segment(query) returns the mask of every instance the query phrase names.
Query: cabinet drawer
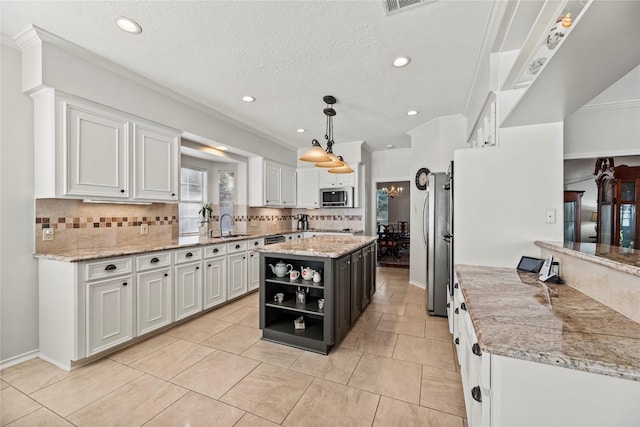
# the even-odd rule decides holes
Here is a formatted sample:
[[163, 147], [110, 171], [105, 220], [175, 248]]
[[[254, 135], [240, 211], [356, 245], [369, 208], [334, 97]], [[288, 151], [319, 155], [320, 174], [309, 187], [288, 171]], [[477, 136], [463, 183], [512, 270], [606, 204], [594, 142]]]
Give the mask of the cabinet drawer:
[[258, 239], [254, 239], [247, 241], [248, 246], [248, 250], [251, 250], [256, 247], [264, 245], [264, 238], [260, 238]]
[[156, 268], [170, 266], [171, 262], [171, 252], [161, 252], [138, 256], [136, 258], [136, 269], [138, 272]]
[[85, 280], [91, 280], [115, 276], [132, 272], [132, 258], [118, 258], [114, 259], [108, 259], [95, 262], [89, 262], [85, 264]]
[[174, 251], [174, 263], [178, 264], [186, 262], [201, 260], [202, 258], [202, 248], [198, 247], [192, 248]]
[[231, 254], [239, 252], [246, 251], [248, 246], [248, 242], [246, 240], [242, 241], [239, 241], [235, 242], [227, 243], [227, 253]]
[[227, 253], [226, 248], [226, 244], [222, 243], [224, 244], [221, 244], [211, 245], [204, 248], [204, 258], [210, 258], [224, 255]]

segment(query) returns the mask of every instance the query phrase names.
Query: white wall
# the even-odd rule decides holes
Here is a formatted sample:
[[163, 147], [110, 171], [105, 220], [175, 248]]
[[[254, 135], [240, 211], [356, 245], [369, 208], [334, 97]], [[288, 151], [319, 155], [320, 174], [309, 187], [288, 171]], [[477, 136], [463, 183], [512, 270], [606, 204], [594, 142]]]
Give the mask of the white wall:
[[410, 166], [412, 153], [412, 149], [395, 149], [393, 150], [378, 151], [371, 153], [371, 172], [370, 201], [368, 210], [366, 213], [369, 219], [370, 227], [366, 229], [366, 234], [371, 235], [376, 235], [376, 196], [375, 192], [377, 183], [410, 180], [410, 184], [403, 190], [406, 192], [403, 197], [411, 198], [411, 189], [413, 180]]
[[22, 93], [20, 84], [21, 62], [20, 52], [2, 44], [0, 53], [1, 57], [1, 114], [0, 171], [0, 336], [0, 367], [5, 364], [19, 361], [20, 357], [38, 351], [38, 301], [37, 262], [32, 257], [34, 243], [33, 238], [35, 225], [33, 150], [33, 105], [30, 97]]
[[[499, 129], [500, 147], [494, 148], [456, 150], [454, 158], [455, 169], [454, 188], [454, 251], [455, 263], [504, 267], [515, 267], [521, 255], [538, 256], [539, 250], [532, 244], [536, 240], [563, 241], [562, 221], [563, 184], [563, 123], [552, 123]], [[556, 223], [545, 223], [546, 212], [549, 208], [555, 210]]]

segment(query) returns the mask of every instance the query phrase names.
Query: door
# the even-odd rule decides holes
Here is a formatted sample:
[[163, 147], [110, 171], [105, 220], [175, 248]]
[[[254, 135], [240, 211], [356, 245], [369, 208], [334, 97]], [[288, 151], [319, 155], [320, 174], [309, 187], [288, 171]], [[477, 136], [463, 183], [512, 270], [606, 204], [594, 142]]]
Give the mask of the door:
[[202, 311], [202, 277], [201, 262], [196, 263], [186, 264], [175, 267], [176, 286], [175, 287], [175, 317], [176, 321]]
[[64, 108], [66, 119], [64, 123], [66, 150], [66, 165], [62, 169], [62, 173], [66, 173], [64, 178], [65, 186], [65, 194], [74, 195], [125, 198], [129, 198], [129, 126], [127, 120], [111, 116], [98, 110], [94, 110], [65, 103]]
[[245, 294], [247, 293], [247, 257], [246, 252], [240, 252], [228, 256], [228, 287], [227, 292], [229, 300]]
[[179, 136], [148, 126], [134, 124], [134, 198], [139, 199], [177, 201], [178, 197], [179, 168], [178, 164], [179, 154]]
[[265, 162], [265, 178], [264, 176], [265, 205], [272, 206], [279, 206], [282, 204], [281, 181], [281, 167], [277, 165], [267, 162]]
[[292, 169], [286, 168], [281, 168], [282, 194], [282, 205], [285, 207], [296, 207], [296, 171]]
[[353, 324], [361, 312], [363, 279], [362, 270], [362, 254], [360, 250], [351, 255], [351, 311], [350, 315], [352, 324]]
[[227, 261], [226, 257], [219, 257], [217, 258], [209, 259], [204, 261], [204, 308], [207, 309], [225, 302], [227, 293], [226, 285], [227, 281]]
[[87, 340], [88, 346], [87, 357], [133, 338], [132, 313], [132, 276], [124, 276], [120, 278], [87, 284]]
[[351, 324], [351, 285], [351, 256], [346, 256], [336, 261], [336, 266], [334, 284], [333, 288], [334, 296], [333, 300], [335, 305], [334, 314], [335, 312], [335, 339], [337, 343], [348, 330]]
[[142, 335], [172, 322], [171, 307], [171, 273], [170, 268], [166, 268], [160, 270], [137, 274], [137, 329], [138, 335]]
[[260, 259], [259, 252], [249, 251], [248, 268], [248, 291], [255, 290], [259, 288], [260, 280]]
[[319, 204], [319, 188], [318, 171], [314, 169], [306, 170], [299, 169], [297, 173], [297, 207], [302, 208], [318, 208]]

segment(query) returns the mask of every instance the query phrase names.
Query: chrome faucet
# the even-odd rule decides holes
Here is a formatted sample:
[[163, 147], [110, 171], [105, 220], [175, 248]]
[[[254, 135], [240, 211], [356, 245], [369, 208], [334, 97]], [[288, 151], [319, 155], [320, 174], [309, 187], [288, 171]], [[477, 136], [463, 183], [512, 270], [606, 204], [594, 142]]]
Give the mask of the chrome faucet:
[[[220, 236], [218, 237], [223, 237], [222, 234], [222, 222], [225, 217], [229, 217], [233, 226], [235, 223], [231, 214], [225, 213], [220, 217], [219, 222]], [[233, 234], [233, 232], [230, 233]]]

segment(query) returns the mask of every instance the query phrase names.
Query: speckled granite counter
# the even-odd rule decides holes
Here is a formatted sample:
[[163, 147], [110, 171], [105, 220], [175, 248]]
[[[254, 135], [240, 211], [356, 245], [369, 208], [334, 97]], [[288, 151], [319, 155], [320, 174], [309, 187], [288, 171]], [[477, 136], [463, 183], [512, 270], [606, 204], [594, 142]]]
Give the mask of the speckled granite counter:
[[640, 250], [602, 244], [579, 242], [548, 242], [536, 241], [535, 245], [541, 248], [548, 249], [608, 267], [628, 274], [632, 274], [640, 277]]
[[546, 284], [537, 280], [537, 275], [503, 268], [457, 265], [456, 272], [481, 349], [489, 353], [627, 379], [640, 381], [640, 324], [624, 316], [569, 286]]
[[[292, 233], [299, 233], [307, 231], [315, 232], [350, 233], [358, 232], [358, 230], [315, 230], [281, 230], [268, 233], [262, 233], [239, 235], [237, 237], [211, 238], [196, 236], [190, 236], [159, 243], [158, 242], [135, 245], [120, 245], [113, 247], [87, 248], [85, 249], [71, 249], [60, 251], [34, 254], [34, 258], [48, 259], [66, 262], [77, 262], [89, 260], [131, 255], [166, 250], [177, 249], [238, 241]], [[335, 236], [341, 239], [342, 236]], [[346, 235], [343, 237], [350, 237]]]
[[377, 237], [373, 236], [317, 236], [300, 240], [275, 244], [256, 248], [257, 251], [262, 252], [275, 253], [285, 255], [297, 255], [330, 258], [338, 258], [376, 241]]

